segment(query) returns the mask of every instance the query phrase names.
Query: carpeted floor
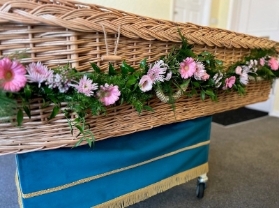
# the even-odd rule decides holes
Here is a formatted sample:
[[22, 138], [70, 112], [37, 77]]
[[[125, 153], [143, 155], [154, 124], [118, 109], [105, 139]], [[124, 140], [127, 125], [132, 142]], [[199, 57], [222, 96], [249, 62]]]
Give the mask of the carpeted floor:
[[[211, 142], [209, 158], [209, 166], [210, 170], [208, 175], [209, 179], [204, 198], [200, 200], [195, 197], [196, 179], [187, 183], [173, 188], [167, 191], [130, 207], [133, 208], [224, 208], [279, 208], [279, 141], [279, 118], [270, 117], [266, 116], [260, 120], [255, 120], [227, 128], [221, 126], [213, 123], [212, 127]], [[13, 156], [0, 156], [0, 208], [18, 208], [17, 203], [17, 196], [14, 183], [15, 166]]]
[[18, 208], [17, 193], [16, 187], [15, 184], [15, 171], [16, 167], [15, 163], [15, 159], [13, 155], [9, 155], [5, 156], [0, 156], [0, 208]]

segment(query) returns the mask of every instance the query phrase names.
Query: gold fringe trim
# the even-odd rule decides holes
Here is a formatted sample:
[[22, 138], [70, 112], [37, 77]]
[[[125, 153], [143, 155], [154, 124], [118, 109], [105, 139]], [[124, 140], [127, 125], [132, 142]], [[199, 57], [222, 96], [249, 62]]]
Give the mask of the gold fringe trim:
[[63, 190], [74, 186], [89, 182], [106, 176], [124, 171], [141, 166], [155, 161], [161, 159], [177, 154], [181, 152], [207, 145], [211, 142], [209, 140], [204, 142], [203, 142], [177, 150], [161, 156], [156, 157], [146, 161], [129, 166], [111, 171], [101, 174], [89, 177], [82, 179], [66, 184], [52, 188], [47, 189], [30, 193], [27, 194], [21, 193], [21, 196], [24, 198], [29, 198], [37, 196]]
[[15, 176], [15, 184], [17, 189], [18, 197], [18, 204], [20, 208], [23, 208], [22, 195], [21, 196], [22, 193], [20, 188], [18, 175], [18, 171], [16, 171]]
[[175, 175], [156, 183], [148, 186], [146, 187], [132, 192], [116, 198], [104, 203], [103, 203], [93, 207], [96, 208], [121, 208], [129, 206], [144, 200], [153, 196], [157, 194], [165, 191], [175, 186], [180, 185], [189, 181], [203, 174], [207, 173], [209, 169], [208, 167], [208, 163], [204, 164], [196, 167], [181, 173]]

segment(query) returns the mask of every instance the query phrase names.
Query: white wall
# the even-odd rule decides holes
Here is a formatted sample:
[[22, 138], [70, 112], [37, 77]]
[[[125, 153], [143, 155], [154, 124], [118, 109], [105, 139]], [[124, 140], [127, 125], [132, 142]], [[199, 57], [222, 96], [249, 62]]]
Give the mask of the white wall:
[[274, 116], [279, 117], [279, 80], [278, 78], [274, 84], [273, 92], [275, 96], [274, 97], [271, 104], [272, 105], [271, 108], [272, 106], [270, 113], [271, 116]]
[[149, 17], [153, 17], [153, 18], [169, 20], [172, 18], [172, 14], [171, 9], [172, 11], [173, 1], [171, 0], [78, 0], [81, 2], [95, 4], [99, 5], [113, 8], [132, 13]]
[[[277, 0], [212, 0], [211, 19], [211, 24], [210, 26], [227, 29], [260, 37], [267, 37], [271, 39], [279, 42], [279, 15], [278, 11], [279, 5], [279, 1]], [[248, 106], [248, 107], [269, 112], [270, 115], [279, 116], [279, 82], [277, 79], [277, 83], [274, 85], [273, 90], [268, 101]]]
[[231, 1], [232, 0], [212, 0], [211, 9], [210, 22], [210, 26], [219, 28], [226, 29], [228, 28], [229, 9]]

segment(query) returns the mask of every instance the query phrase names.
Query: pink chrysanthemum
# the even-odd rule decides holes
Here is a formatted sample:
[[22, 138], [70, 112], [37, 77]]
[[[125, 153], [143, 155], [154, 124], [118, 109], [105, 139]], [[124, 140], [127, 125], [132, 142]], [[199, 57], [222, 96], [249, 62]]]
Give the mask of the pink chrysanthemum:
[[0, 60], [0, 86], [3, 90], [13, 92], [18, 92], [21, 88], [25, 86], [26, 82], [27, 81], [25, 76], [26, 72], [26, 70], [23, 65], [18, 62], [19, 61], [12, 61], [8, 58], [2, 58], [4, 59]]
[[84, 75], [83, 78], [81, 78], [78, 85], [74, 85], [74, 86], [77, 90], [78, 92], [83, 94], [89, 97], [93, 95], [94, 93], [93, 91], [98, 89], [98, 87], [96, 83], [93, 83], [93, 81], [87, 78], [88, 77]]
[[153, 84], [152, 80], [148, 75], [144, 75], [144, 77], [143, 75], [139, 83], [139, 86], [142, 92], [143, 90], [143, 92], [150, 91], [152, 88], [152, 84]]
[[206, 73], [205, 67], [204, 66], [201, 62], [197, 62], [196, 65], [196, 70], [194, 74], [194, 78], [197, 80], [201, 80], [205, 81], [209, 79], [210, 75]]
[[205, 67], [203, 63], [201, 62], [196, 62], [196, 69], [199, 71], [205, 70]]
[[224, 89], [231, 88], [232, 88], [232, 87], [234, 84], [236, 80], [236, 77], [235, 76], [231, 76], [231, 77], [225, 79], [225, 85]]
[[260, 58], [259, 62], [261, 66], [264, 66], [265, 64], [265, 58]]
[[98, 96], [100, 101], [106, 106], [113, 104], [118, 100], [121, 94], [121, 93], [118, 88], [118, 86], [108, 85], [107, 82], [104, 86], [102, 85], [101, 84], [100, 89], [97, 93], [97, 97]]
[[235, 70], [235, 73], [239, 75], [241, 75], [242, 74], [242, 70], [241, 66], [237, 66]]
[[204, 81], [208, 80], [210, 77], [210, 75], [205, 72], [202, 76], [201, 79]]
[[45, 82], [51, 74], [51, 72], [47, 67], [42, 64], [40, 63], [42, 62], [38, 62], [36, 63], [32, 63], [27, 66], [26, 69], [28, 73], [28, 75], [26, 75], [28, 82], [35, 82], [39, 84], [39, 88], [41, 85], [41, 83]]
[[271, 57], [268, 62], [268, 64], [272, 70], [276, 71], [277, 69], [278, 71], [279, 65], [279, 64], [276, 58], [275, 57]]
[[189, 77], [193, 76], [194, 72], [195, 74], [196, 68], [196, 63], [193, 58], [189, 57], [185, 59], [184, 58], [183, 62], [180, 63], [180, 67], [179, 71], [181, 75], [182, 78], [185, 79], [189, 78]]
[[165, 64], [163, 60], [160, 60], [156, 62], [153, 66], [154, 67], [151, 67], [147, 73], [147, 74], [151, 79], [153, 83], [157, 81], [164, 82], [164, 76], [168, 67], [169, 66]]

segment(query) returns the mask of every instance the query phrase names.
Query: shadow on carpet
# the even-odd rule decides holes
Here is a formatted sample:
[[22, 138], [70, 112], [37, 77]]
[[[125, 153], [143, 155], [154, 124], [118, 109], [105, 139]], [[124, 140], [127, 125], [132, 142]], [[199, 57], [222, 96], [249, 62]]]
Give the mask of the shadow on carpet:
[[242, 122], [244, 122], [262, 117], [267, 116], [268, 114], [268, 113], [251, 109], [244, 107], [241, 108], [224, 112], [213, 115], [212, 120], [214, 122], [220, 124], [224, 126], [227, 126], [235, 124]]

